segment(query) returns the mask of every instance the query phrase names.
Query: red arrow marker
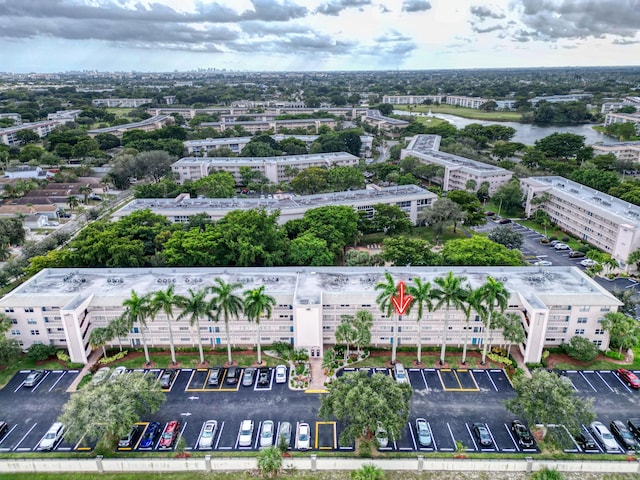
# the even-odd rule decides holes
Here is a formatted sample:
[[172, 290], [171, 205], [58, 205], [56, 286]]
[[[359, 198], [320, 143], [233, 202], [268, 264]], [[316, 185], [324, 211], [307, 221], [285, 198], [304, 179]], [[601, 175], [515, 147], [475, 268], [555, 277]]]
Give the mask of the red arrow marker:
[[398, 315], [404, 315], [404, 314], [412, 302], [413, 301], [413, 297], [409, 295], [405, 295], [405, 284], [401, 280], [398, 284], [398, 296], [393, 296], [391, 299], [395, 310]]

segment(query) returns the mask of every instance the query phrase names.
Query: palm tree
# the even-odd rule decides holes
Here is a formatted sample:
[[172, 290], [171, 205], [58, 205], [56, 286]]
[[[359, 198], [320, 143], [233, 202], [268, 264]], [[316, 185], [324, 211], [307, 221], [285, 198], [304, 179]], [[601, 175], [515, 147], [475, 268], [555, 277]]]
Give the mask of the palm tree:
[[[396, 293], [397, 287], [390, 273], [385, 272], [385, 282], [380, 282], [376, 284], [375, 289], [380, 291], [376, 299], [377, 302], [381, 311], [386, 317], [390, 317], [394, 313], [393, 304], [391, 299]], [[392, 356], [391, 363], [395, 365], [396, 359], [397, 337], [398, 323], [400, 315], [396, 315], [393, 329], [392, 344]]]
[[371, 342], [371, 329], [373, 325], [373, 315], [367, 310], [360, 310], [356, 312], [353, 325], [355, 330], [355, 336], [354, 343], [360, 357], [361, 350], [364, 345], [369, 345]]
[[159, 311], [163, 311], [167, 318], [169, 338], [171, 357], [173, 366], [177, 363], [174, 344], [172, 328], [173, 309], [178, 303], [178, 295], [175, 294], [174, 285], [170, 285], [166, 290], [159, 290], [154, 293], [151, 299], [151, 313], [154, 317]]
[[503, 314], [508, 305], [509, 293], [502, 282], [496, 280], [492, 277], [488, 276], [486, 281], [483, 285], [479, 287], [481, 298], [486, 310], [483, 320], [485, 328], [485, 339], [483, 347], [482, 359], [481, 364], [485, 364], [487, 351], [490, 341], [489, 332], [495, 327], [496, 313]]
[[106, 357], [106, 351], [105, 344], [110, 340], [110, 336], [108, 328], [97, 327], [92, 330], [89, 337], [89, 342], [94, 348], [102, 347], [103, 357]]
[[484, 307], [482, 303], [482, 300], [479, 289], [469, 289], [466, 296], [465, 304], [463, 309], [465, 314], [466, 324], [461, 364], [465, 365], [466, 361], [468, 341], [469, 323], [472, 312], [475, 312], [482, 317]]
[[507, 359], [510, 355], [510, 351], [513, 344], [520, 344], [527, 338], [520, 318], [516, 313], [509, 313], [505, 315], [505, 320], [503, 328], [503, 337], [508, 342]]
[[214, 318], [216, 322], [220, 320], [220, 316], [222, 315], [225, 325], [228, 355], [228, 365], [232, 364], [230, 335], [229, 330], [229, 322], [230, 318], [234, 317], [238, 318], [243, 306], [242, 299], [233, 292], [241, 287], [241, 283], [227, 283], [220, 278], [216, 278], [213, 285], [210, 288], [211, 293], [214, 295], [210, 302], [210, 309], [216, 311]]
[[417, 305], [418, 342], [417, 345], [417, 363], [418, 365], [422, 364], [421, 356], [422, 346], [422, 325], [421, 323], [423, 316], [425, 306], [428, 312], [433, 311], [433, 291], [431, 283], [427, 281], [423, 283], [420, 278], [416, 277], [413, 284], [408, 287], [408, 293], [413, 297], [413, 301], [409, 308], [408, 313], [410, 312], [414, 305]]
[[206, 317], [211, 318], [209, 304], [206, 299], [207, 291], [206, 289], [195, 291], [192, 288], [188, 289], [189, 296], [187, 297], [180, 295], [176, 296], [177, 306], [181, 307], [183, 312], [175, 319], [179, 321], [186, 317], [189, 317], [191, 326], [196, 326], [199, 352], [201, 365], [205, 363], [200, 326], [200, 319]]
[[78, 187], [78, 193], [82, 194], [84, 197], [84, 202], [86, 205], [88, 201], [88, 197], [93, 191], [93, 189], [87, 185], [83, 185], [83, 186]]
[[79, 205], [79, 201], [77, 197], [73, 195], [71, 195], [66, 198], [66, 202], [69, 207], [72, 212], [76, 206], [77, 207]]
[[130, 330], [132, 329], [134, 324], [139, 324], [141, 337], [145, 356], [146, 364], [149, 365], [150, 361], [144, 330], [147, 326], [146, 319], [151, 314], [150, 297], [149, 295], [138, 296], [135, 290], [132, 290], [130, 298], [126, 299], [123, 303], [125, 311], [121, 317]]
[[438, 277], [433, 281], [437, 286], [433, 292], [433, 297], [438, 301], [433, 309], [438, 310], [446, 306], [445, 318], [440, 359], [440, 365], [445, 364], [446, 342], [448, 332], [449, 316], [451, 306], [458, 310], [463, 310], [465, 300], [468, 291], [462, 286], [462, 282], [467, 278], [463, 277], [456, 277], [451, 271], [444, 277]]
[[270, 320], [272, 309], [276, 302], [275, 298], [265, 293], [265, 286], [263, 285], [258, 288], [251, 290], [246, 290], [244, 293], [244, 311], [247, 317], [250, 322], [254, 321], [256, 323], [257, 339], [257, 364], [262, 365], [261, 350], [260, 319], [263, 314]]

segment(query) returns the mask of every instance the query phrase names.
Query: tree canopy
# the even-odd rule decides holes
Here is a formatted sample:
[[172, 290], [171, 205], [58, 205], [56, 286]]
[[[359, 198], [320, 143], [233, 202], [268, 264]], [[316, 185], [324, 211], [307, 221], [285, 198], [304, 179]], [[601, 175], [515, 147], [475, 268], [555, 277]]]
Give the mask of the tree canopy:
[[481, 236], [474, 236], [470, 238], [450, 240], [444, 246], [441, 252], [444, 263], [448, 265], [487, 266], [496, 266], [500, 265], [509, 266], [518, 266], [523, 264], [521, 253], [516, 250], [510, 250], [506, 247]]

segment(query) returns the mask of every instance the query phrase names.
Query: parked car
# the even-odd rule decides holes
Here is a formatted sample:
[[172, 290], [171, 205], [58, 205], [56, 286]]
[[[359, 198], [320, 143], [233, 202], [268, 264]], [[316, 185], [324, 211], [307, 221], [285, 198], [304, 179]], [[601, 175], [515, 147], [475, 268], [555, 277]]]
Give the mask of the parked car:
[[220, 367], [215, 367], [210, 370], [209, 375], [207, 381], [207, 385], [210, 386], [219, 386], [219, 383], [222, 376], [222, 371], [224, 370]]
[[610, 423], [610, 431], [616, 438], [623, 447], [627, 450], [636, 450], [638, 447], [638, 443], [631, 432], [623, 422], [619, 420], [615, 420]]
[[534, 262], [533, 265], [538, 266], [552, 266], [553, 264], [551, 261], [541, 260]]
[[252, 420], [243, 420], [241, 424], [239, 437], [238, 444], [241, 447], [246, 447], [251, 446], [254, 424]]
[[508, 224], [512, 223], [512, 220], [507, 218], [504, 218], [499, 221], [499, 224]]
[[563, 243], [556, 243], [554, 246], [555, 250], [570, 250], [570, 247], [567, 245]]
[[480, 445], [484, 447], [488, 447], [493, 445], [493, 441], [485, 424], [481, 423], [474, 423], [472, 427], [473, 432]]
[[92, 379], [92, 384], [96, 385], [101, 383], [107, 379], [110, 375], [110, 371], [111, 371], [110, 367], [101, 367], [101, 368], [97, 370]]
[[605, 451], [609, 452], [614, 451], [619, 451], [619, 448], [613, 436], [606, 426], [599, 421], [595, 421], [590, 424], [591, 431], [595, 437], [601, 444]]
[[397, 383], [401, 384], [404, 383], [408, 383], [408, 381], [406, 371], [402, 363], [398, 362], [397, 362], [394, 367], [395, 375]]
[[270, 420], [265, 420], [262, 424], [260, 435], [260, 448], [264, 448], [273, 446], [274, 432], [274, 422]]
[[257, 382], [259, 386], [265, 386], [269, 385], [270, 377], [270, 373], [268, 368], [267, 367], [263, 367], [259, 369], [258, 377], [258, 381]]
[[622, 368], [617, 370], [619, 376], [622, 381], [626, 383], [630, 387], [634, 389], [640, 389], [640, 380], [634, 373]]
[[580, 260], [580, 265], [582, 265], [584, 267], [590, 267], [595, 265], [599, 262], [594, 261], [596, 260], [588, 259], [588, 258], [581, 261]]
[[171, 420], [166, 426], [163, 432], [159, 443], [158, 448], [165, 449], [172, 448], [177, 439], [179, 433], [180, 427], [180, 423], [176, 420]]
[[308, 450], [310, 447], [310, 426], [306, 423], [300, 423], [298, 426], [297, 445], [298, 450]]
[[284, 445], [288, 449], [290, 446], [292, 428], [290, 422], [281, 422], [279, 426], [278, 438], [278, 446]]
[[386, 448], [388, 445], [388, 434], [386, 430], [379, 422], [377, 425], [377, 427], [375, 432], [375, 436], [378, 443], [379, 448]]
[[275, 371], [275, 379], [276, 383], [286, 383], [287, 379], [287, 369], [285, 365], [277, 365]]
[[201, 449], [211, 449], [213, 445], [213, 441], [215, 434], [217, 430], [217, 420], [209, 420], [205, 422], [200, 438], [198, 446]]
[[119, 366], [114, 369], [110, 376], [110, 381], [114, 381], [117, 377], [126, 373], [127, 372], [127, 368], [123, 366]]
[[240, 372], [238, 368], [239, 367], [232, 366], [227, 369], [227, 373], [225, 379], [225, 383], [229, 385], [236, 385], [238, 382], [238, 380]]
[[129, 430], [126, 435], [125, 435], [119, 439], [118, 443], [118, 447], [122, 448], [131, 447], [132, 444], [134, 440], [134, 438], [137, 432], [137, 428], [134, 424]]
[[521, 421], [516, 419], [512, 421], [511, 428], [514, 435], [519, 445], [524, 448], [532, 448], [535, 446], [533, 437], [530, 432], [527, 428]]
[[252, 386], [254, 382], [256, 369], [251, 367], [247, 368], [245, 368], [243, 373], [242, 380], [242, 385], [245, 386]]
[[581, 258], [585, 257], [586, 254], [585, 253], [580, 251], [572, 250], [573, 251], [569, 252], [569, 257], [572, 258]]
[[562, 243], [558, 240], [553, 240], [548, 243], [549, 246], [554, 246], [559, 243]]
[[489, 211], [485, 211], [485, 215], [489, 217], [491, 217], [495, 215], [495, 212]]
[[172, 388], [171, 387], [173, 382], [176, 376], [177, 376], [178, 370], [172, 369], [166, 369], [162, 375], [160, 380], [161, 388], [166, 389]]
[[0, 421], [0, 438], [4, 437], [7, 433], [8, 431], [8, 423], [4, 421]]
[[158, 422], [151, 422], [147, 427], [139, 444], [139, 448], [152, 448], [156, 441], [158, 436], [161, 431], [161, 424]]
[[424, 447], [428, 447], [432, 445], [432, 439], [431, 432], [428, 425], [426, 420], [423, 418], [416, 418], [415, 425], [418, 436], [418, 441], [420, 445]]
[[[32, 370], [26, 378], [23, 384], [26, 387], [33, 387], [37, 385], [44, 376], [46, 371], [42, 370]], [[109, 367], [104, 367], [107, 368]]]
[[52, 450], [61, 439], [64, 433], [64, 427], [62, 423], [57, 422], [52, 424], [47, 432], [40, 442], [37, 449], [42, 450], [48, 451]]
[[594, 450], [599, 450], [593, 438], [590, 433], [584, 431], [575, 436], [575, 440], [583, 451]]
[[627, 423], [627, 425], [630, 431], [635, 435], [637, 439], [640, 439], [640, 418], [630, 418]]

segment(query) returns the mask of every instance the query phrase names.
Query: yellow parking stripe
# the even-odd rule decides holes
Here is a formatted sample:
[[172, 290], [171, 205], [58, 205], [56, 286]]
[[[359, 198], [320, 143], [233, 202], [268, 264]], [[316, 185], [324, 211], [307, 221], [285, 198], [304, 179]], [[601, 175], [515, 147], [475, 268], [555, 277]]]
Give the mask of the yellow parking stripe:
[[307, 390], [305, 390], [304, 393], [310, 393], [321, 394], [328, 393], [328, 390], [324, 389], [311, 390], [309, 389]]
[[73, 448], [73, 450], [80, 451], [90, 451], [93, 449], [90, 447], [80, 447], [80, 446], [84, 439], [86, 435], [86, 434], [82, 436], [77, 443]]
[[[337, 435], [336, 422], [315, 422], [315, 448], [319, 450], [332, 450], [336, 449], [337, 441]], [[331, 425], [333, 432], [333, 446], [319, 446], [319, 441], [318, 437], [321, 424], [322, 425]]]

